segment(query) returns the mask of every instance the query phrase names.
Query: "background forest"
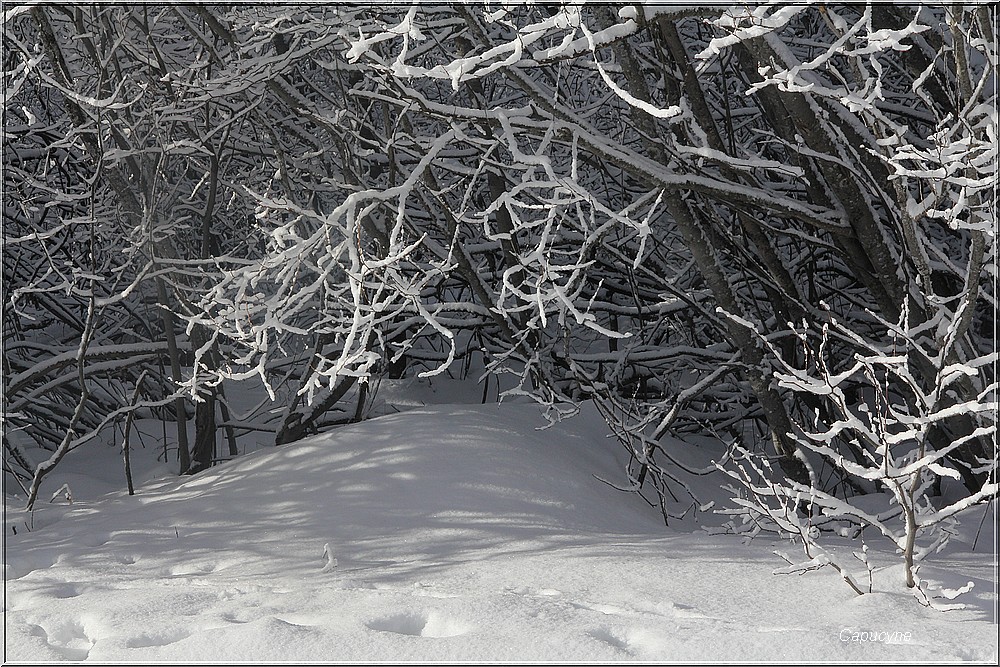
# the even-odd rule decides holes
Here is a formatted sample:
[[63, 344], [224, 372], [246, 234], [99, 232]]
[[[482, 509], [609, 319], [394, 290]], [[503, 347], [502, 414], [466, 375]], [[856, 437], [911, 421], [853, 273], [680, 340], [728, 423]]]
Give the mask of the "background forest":
[[729, 448], [721, 466], [733, 479], [732, 532], [792, 534], [805, 546], [804, 569], [838, 563], [822, 550], [825, 533], [856, 537], [868, 526], [900, 549], [911, 588], [919, 582], [914, 561], [942, 546], [959, 512], [996, 495], [996, 7], [991, 5], [560, 5], [488, 3], [484, 5], [3, 5], [3, 432], [5, 485], [35, 504], [42, 481], [69, 451], [111, 438], [127, 457], [135, 419], [160, 419], [166, 455], [178, 474], [194, 474], [242, 452], [241, 439], [266, 437], [276, 446], [370, 416], [382, 381], [412, 377], [480, 377], [483, 402], [528, 395], [557, 423], [592, 402], [631, 463], [617, 484], [660, 508], [666, 521], [695, 467], [668, 444], [709, 438]]

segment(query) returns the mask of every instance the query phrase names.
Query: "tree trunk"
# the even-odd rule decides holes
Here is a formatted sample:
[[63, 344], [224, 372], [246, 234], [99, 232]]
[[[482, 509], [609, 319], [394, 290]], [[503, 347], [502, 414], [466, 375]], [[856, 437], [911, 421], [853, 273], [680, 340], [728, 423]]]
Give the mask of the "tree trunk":
[[[793, 429], [786, 408], [771, 380], [771, 373], [764, 360], [764, 355], [755, 334], [737, 321], [727, 318], [730, 339], [740, 352], [743, 372], [765, 416], [771, 435], [772, 443], [779, 458], [781, 468], [789, 479], [808, 486], [810, 482], [808, 470], [795, 444], [789, 436]], [[671, 196], [666, 199], [666, 205], [712, 294], [719, 306], [729, 313], [742, 319], [745, 313], [720, 264], [717, 250], [712, 241], [711, 222], [694, 210], [689, 203], [692, 197]], [[627, 81], [632, 95], [648, 103], [652, 100], [641, 71], [627, 44], [619, 40], [612, 46]], [[668, 164], [668, 157], [660, 147], [664, 141], [655, 118], [634, 107], [631, 112], [647, 142], [647, 152], [661, 164]], [[673, 105], [680, 100], [668, 100]]]

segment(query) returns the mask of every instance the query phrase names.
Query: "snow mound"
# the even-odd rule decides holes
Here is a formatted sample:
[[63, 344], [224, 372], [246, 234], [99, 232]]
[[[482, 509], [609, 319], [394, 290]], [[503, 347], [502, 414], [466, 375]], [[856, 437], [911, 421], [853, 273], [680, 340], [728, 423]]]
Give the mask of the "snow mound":
[[[924, 609], [905, 593], [883, 591], [858, 599], [831, 573], [776, 577], [772, 546], [665, 528], [658, 511], [596, 479], [621, 481], [625, 455], [592, 412], [539, 431], [544, 422], [534, 405], [421, 407], [342, 428], [289, 445], [254, 452], [190, 478], [169, 477], [143, 483], [132, 498], [118, 491], [64, 505], [42, 505], [33, 531], [6, 532], [5, 657], [11, 661], [153, 662], [569, 662], [834, 660], [897, 661], [996, 660], [995, 592], [985, 554], [940, 563], [976, 579], [980, 605], [947, 614]], [[7, 526], [26, 525], [26, 516], [8, 516]]]

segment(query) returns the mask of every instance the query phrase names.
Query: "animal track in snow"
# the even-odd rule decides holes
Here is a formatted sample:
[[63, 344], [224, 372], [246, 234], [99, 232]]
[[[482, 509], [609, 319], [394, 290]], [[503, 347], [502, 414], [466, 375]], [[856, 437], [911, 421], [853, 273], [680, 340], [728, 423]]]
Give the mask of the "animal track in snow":
[[32, 634], [43, 638], [50, 647], [71, 661], [81, 661], [87, 658], [96, 640], [88, 635], [82, 623], [78, 621], [70, 621], [56, 624], [51, 630], [47, 630], [41, 626], [35, 625], [31, 630]]
[[626, 637], [624, 637], [622, 632], [616, 629], [604, 628], [603, 627], [587, 632], [590, 636], [611, 646], [627, 653], [632, 653], [629, 649], [629, 643]]
[[189, 637], [191, 633], [186, 630], [179, 628], [170, 628], [162, 630], [144, 633], [126, 640], [125, 645], [129, 648], [139, 648], [163, 646], [171, 644]]
[[111, 533], [103, 531], [91, 533], [85, 534], [78, 539], [79, 543], [90, 548], [96, 548], [104, 545], [111, 541], [112, 537]]
[[60, 599], [65, 599], [79, 596], [82, 592], [82, 588], [72, 583], [60, 583], [50, 588], [49, 593], [54, 597]]
[[613, 627], [600, 627], [588, 632], [590, 636], [615, 648], [629, 655], [645, 660], [661, 660], [665, 659], [670, 646], [669, 629], [665, 628], [659, 629], [640, 627], [623, 628]]
[[169, 576], [181, 576], [205, 575], [214, 573], [232, 566], [234, 562], [220, 562], [209, 560], [207, 561], [197, 561], [181, 563], [173, 566], [169, 568]]
[[505, 593], [509, 593], [515, 595], [534, 598], [537, 597], [556, 597], [562, 595], [562, 591], [556, 589], [548, 588], [533, 589], [524, 587], [508, 588], [503, 589]]
[[250, 619], [237, 614], [233, 612], [227, 612], [220, 614], [219, 618], [227, 623], [232, 624], [243, 624], [248, 623]]
[[569, 602], [570, 606], [580, 609], [592, 610], [607, 615], [627, 615], [632, 613], [628, 610], [612, 605], [600, 603], [580, 602]]
[[376, 631], [432, 638], [444, 638], [462, 635], [474, 629], [473, 625], [463, 620], [440, 615], [436, 612], [412, 611], [373, 619], [367, 623], [367, 627]]
[[563, 593], [557, 589], [543, 588], [539, 589], [535, 592], [535, 596], [548, 597], [560, 596]]
[[413, 584], [412, 596], [426, 597], [440, 599], [444, 599], [461, 597], [459, 594], [436, 590], [429, 584], [421, 582], [417, 582]]
[[213, 564], [205, 563], [182, 563], [182, 564], [171, 566], [168, 571], [170, 576], [181, 576], [202, 575], [212, 573], [215, 568]]
[[703, 619], [715, 621], [720, 619], [702, 614], [693, 606], [674, 602], [668, 604], [673, 616], [680, 618]]

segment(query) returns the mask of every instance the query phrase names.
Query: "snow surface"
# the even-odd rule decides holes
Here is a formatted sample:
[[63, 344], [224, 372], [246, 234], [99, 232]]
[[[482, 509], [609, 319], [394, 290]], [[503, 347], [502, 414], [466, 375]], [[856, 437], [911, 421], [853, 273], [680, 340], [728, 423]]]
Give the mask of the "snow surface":
[[[33, 516], [21, 510], [24, 498], [5, 495], [5, 660], [9, 662], [410, 662], [838, 661], [849, 662], [997, 661], [995, 516], [966, 518], [967, 533], [922, 567], [922, 577], [952, 586], [974, 581], [963, 610], [944, 612], [922, 607], [904, 587], [902, 568], [884, 543], [871, 543], [875, 592], [858, 598], [830, 568], [791, 577], [772, 573], [784, 563], [772, 553], [776, 546], [792, 554], [797, 547], [760, 537], [748, 543], [732, 536], [708, 534], [700, 527], [722, 519], [705, 511], [665, 527], [658, 511], [596, 479], [623, 482], [624, 450], [607, 440], [605, 426], [591, 410], [546, 430], [537, 407], [521, 403], [421, 405], [418, 399], [400, 411], [277, 448], [265, 447], [192, 477], [173, 477], [150, 445], [132, 451], [138, 493], [125, 494], [118, 449], [100, 444], [71, 454], [46, 481]], [[699, 478], [705, 496], [724, 501], [720, 477]], [[850, 641], [861, 631], [892, 634], [891, 641]], [[57, 491], [65, 483], [73, 502]]]

